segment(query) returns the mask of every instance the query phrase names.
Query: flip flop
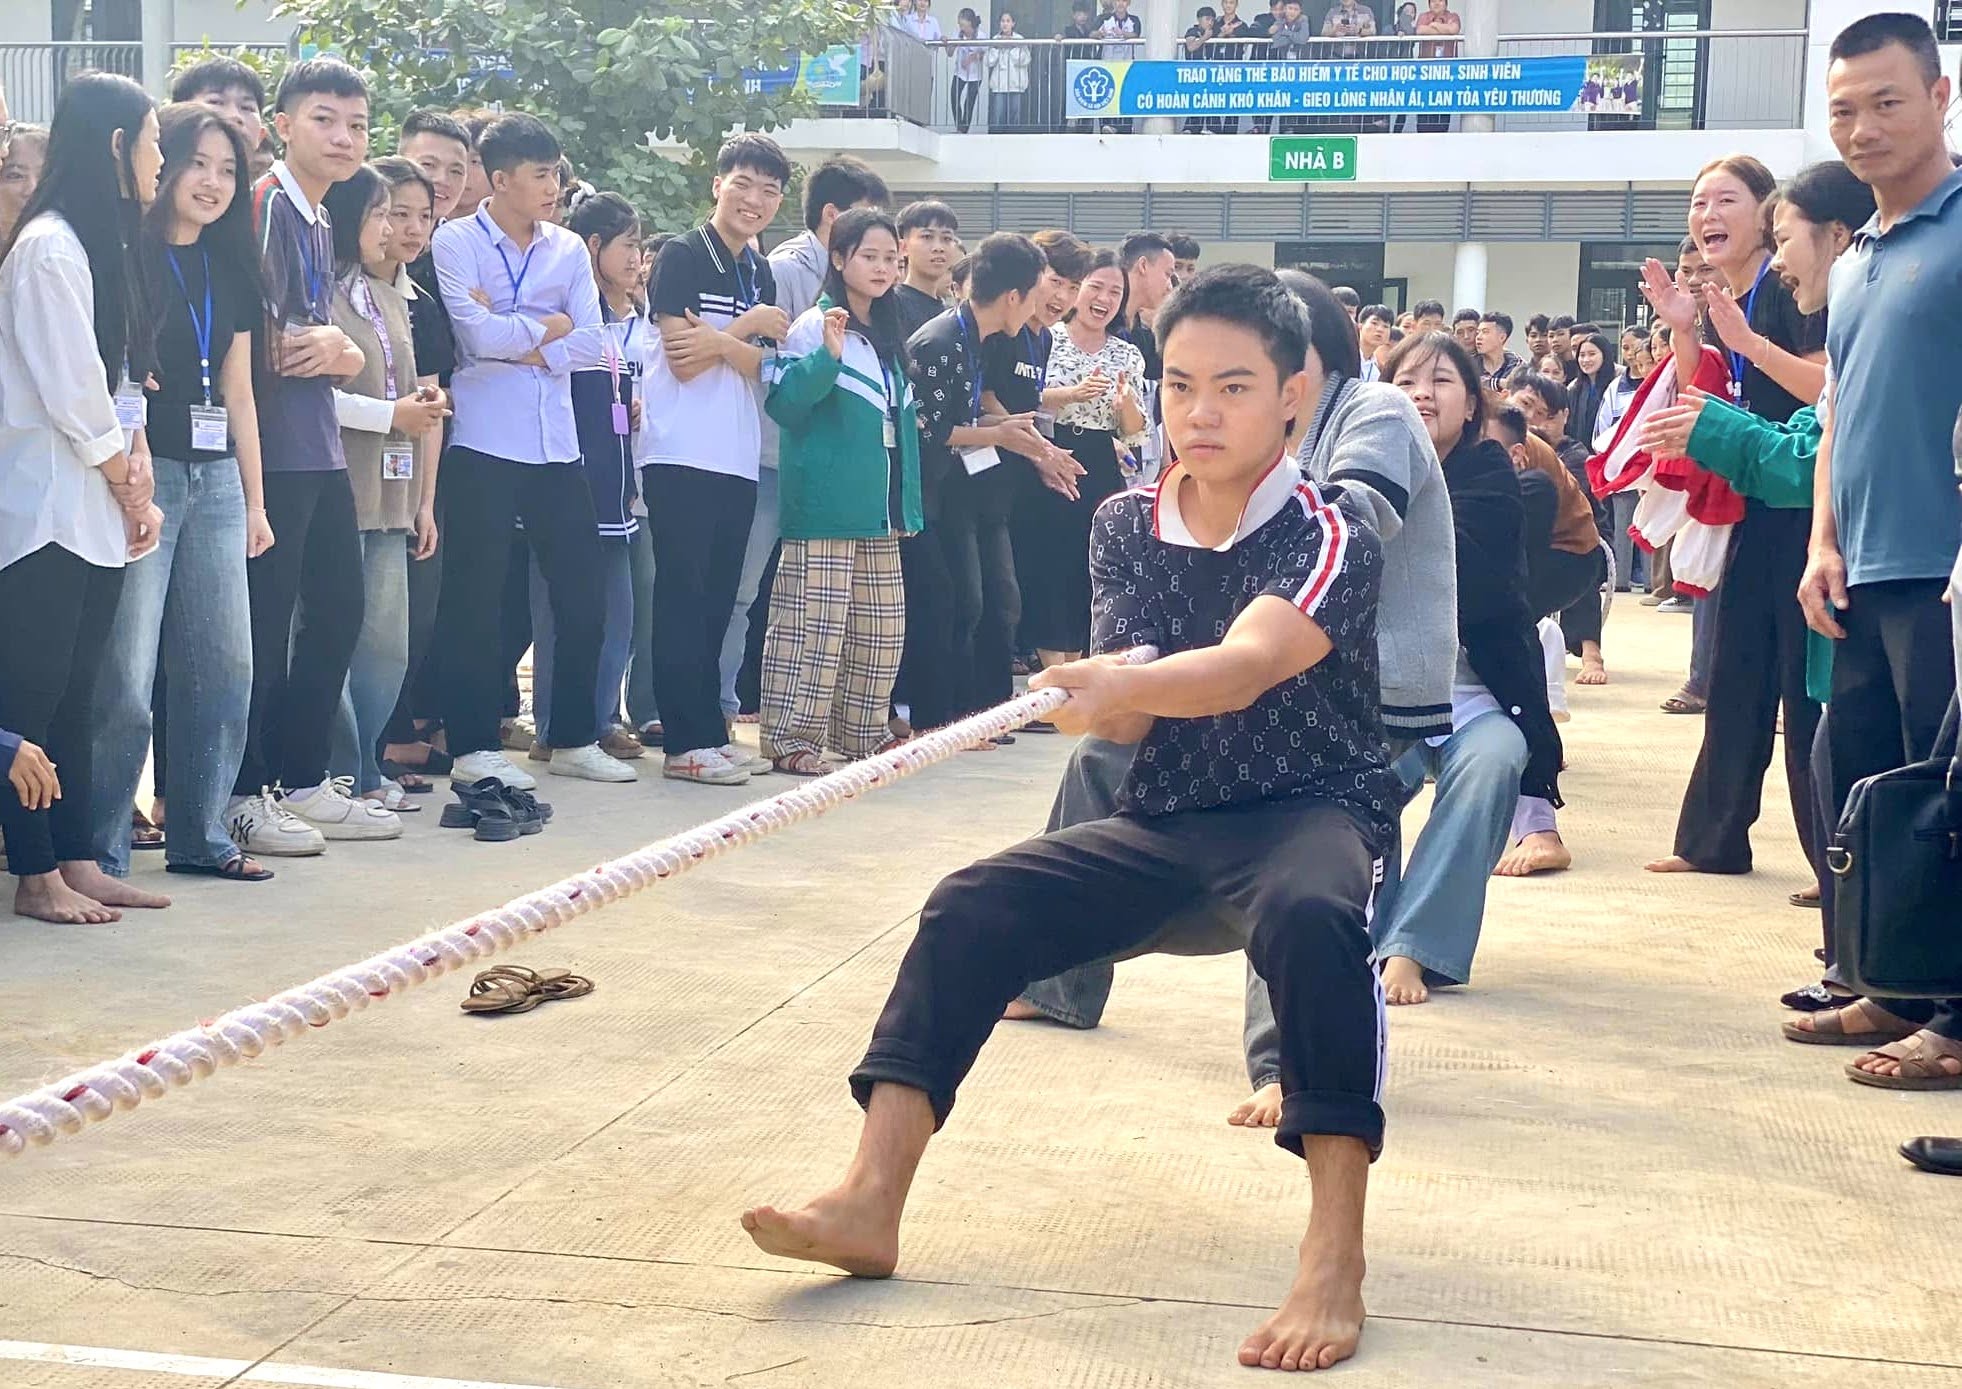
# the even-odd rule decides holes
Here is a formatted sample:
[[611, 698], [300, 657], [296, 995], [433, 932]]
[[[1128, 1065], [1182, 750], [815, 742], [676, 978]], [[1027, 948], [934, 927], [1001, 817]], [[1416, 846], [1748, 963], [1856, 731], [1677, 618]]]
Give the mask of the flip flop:
[[809, 778], [823, 776], [828, 770], [820, 754], [804, 749], [773, 758], [771, 764], [773, 770], [786, 775]]
[[159, 850], [164, 848], [166, 843], [165, 831], [154, 823], [139, 809], [132, 808], [131, 817], [132, 832], [131, 837], [131, 849], [136, 850]]
[[1877, 1048], [1867, 1054], [1895, 1059], [1899, 1065], [1899, 1074], [1886, 1075], [1869, 1072], [1850, 1062], [1846, 1068], [1849, 1078], [1860, 1084], [1886, 1089], [1920, 1091], [1962, 1090], [1962, 1072], [1949, 1072], [1939, 1064], [1944, 1057], [1962, 1058], [1962, 1045], [1937, 1038], [1932, 1042], [1922, 1040], [1933, 1035], [1924, 1030], [1890, 1045], [1901, 1049]]
[[276, 876], [274, 872], [258, 865], [248, 869], [249, 856], [241, 854], [220, 865], [180, 863], [167, 863], [164, 869], [167, 873], [218, 878], [231, 881], [257, 883], [271, 880]]
[[1801, 891], [1791, 893], [1788, 897], [1788, 903], [1796, 908], [1820, 910], [1823, 902], [1820, 896], [1809, 895]]
[[[1813, 1025], [1807, 1029], [1789, 1021], [1781, 1024], [1781, 1031], [1787, 1040], [1810, 1045], [1859, 1046], [1872, 1049], [1908, 1038], [1921, 1030], [1919, 1025], [1897, 1018], [1893, 1018], [1894, 1026], [1858, 1032], [1846, 1032], [1842, 1015], [1850, 1005], [1810, 1014]], [[1893, 1016], [1868, 1000], [1864, 1005], [1889, 1017]]]
[[593, 992], [595, 986], [591, 980], [562, 969], [536, 971], [522, 966], [504, 965], [482, 971], [473, 979], [470, 994], [460, 1005], [464, 1011], [475, 1013], [513, 1013], [529, 1011], [544, 1002], [582, 997]]
[[1680, 715], [1699, 715], [1707, 712], [1707, 700], [1679, 693], [1669, 697], [1661, 703], [1660, 708], [1665, 713]]

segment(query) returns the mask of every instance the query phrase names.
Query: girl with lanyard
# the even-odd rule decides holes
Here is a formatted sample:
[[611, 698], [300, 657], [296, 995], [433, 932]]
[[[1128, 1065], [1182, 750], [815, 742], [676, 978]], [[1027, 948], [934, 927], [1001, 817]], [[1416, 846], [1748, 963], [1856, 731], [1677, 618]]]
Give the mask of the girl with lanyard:
[[1118, 461], [1119, 444], [1140, 435], [1148, 424], [1139, 403], [1146, 365], [1138, 348], [1108, 331], [1122, 311], [1126, 284], [1114, 252], [1098, 252], [1085, 276], [1070, 317], [1055, 329], [1046, 372], [1045, 398], [1062, 401], [1055, 421], [1055, 440], [1084, 470], [1074, 499], [1045, 488], [1030, 500], [1029, 530], [1035, 561], [1030, 588], [1023, 596], [1024, 629], [1045, 666], [1077, 659], [1087, 647], [1090, 621], [1089, 536], [1092, 516], [1104, 500], [1126, 486]]
[[765, 407], [781, 428], [780, 477], [782, 548], [772, 594], [762, 662], [761, 743], [775, 770], [798, 777], [822, 775], [826, 744], [850, 759], [868, 756], [897, 742], [887, 731], [887, 714], [904, 644], [906, 611], [898, 537], [922, 531], [919, 434], [895, 289], [900, 279], [898, 229], [888, 213], [857, 207], [836, 218], [829, 243], [830, 270], [819, 302], [795, 321], [780, 350], [778, 375]]
[[[124, 77], [92, 72], [73, 79], [61, 93], [50, 135], [48, 169], [0, 257], [0, 492], [8, 501], [0, 511], [0, 726], [41, 747], [59, 770], [59, 798], [23, 793], [10, 781], [0, 781], [0, 829], [4, 829], [17, 914], [59, 924], [100, 924], [120, 919], [120, 907], [164, 907], [169, 899], [132, 888], [100, 871], [91, 844], [92, 753], [99, 731], [94, 689], [129, 562], [156, 549], [160, 528], [140, 386], [153, 366], [153, 302], [138, 259], [140, 211], [154, 199], [161, 161], [154, 105], [139, 86]], [[128, 794], [116, 801], [116, 814], [128, 825]]]
[[[233, 843], [225, 810], [243, 755], [252, 666], [246, 561], [273, 547], [262, 487], [251, 346], [263, 302], [251, 222], [248, 150], [231, 123], [202, 103], [167, 106], [160, 116], [162, 171], [159, 194], [145, 218], [142, 245], [146, 273], [161, 305], [153, 386], [148, 393], [148, 435], [164, 522], [157, 556], [128, 570], [98, 687], [93, 848], [103, 871], [121, 877], [129, 869], [130, 816], [120, 810], [137, 789], [153, 732], [156, 790], [174, 811], [166, 852], [166, 871], [257, 883], [273, 876]], [[169, 720], [152, 722], [152, 684], [160, 669], [171, 692]], [[313, 832], [296, 821], [285, 827], [299, 844], [314, 843]], [[263, 833], [279, 834], [286, 816]]]
[[[1777, 508], [1747, 496], [1745, 518], [1736, 525], [1722, 581], [1714, 595], [1717, 634], [1711, 660], [1702, 748], [1684, 798], [1672, 854], [1647, 864], [1651, 872], [1746, 873], [1753, 867], [1748, 832], [1758, 813], [1763, 777], [1772, 755], [1782, 703], [1787, 784], [1802, 846], [1812, 860], [1818, 847], [1809, 760], [1820, 709], [1805, 693], [1805, 621], [1796, 598], [1809, 544], [1810, 509]], [[1824, 389], [1825, 313], [1803, 314], [1783, 277], [1771, 274], [1763, 206], [1776, 184], [1765, 165], [1747, 156], [1730, 156], [1707, 165], [1694, 184], [1687, 228], [1721, 283], [1707, 291], [1712, 323], [1747, 341], [1755, 356], [1727, 350], [1731, 402], [1774, 424], [1784, 424], [1799, 408], [1816, 403]], [[1691, 385], [1699, 362], [1697, 305], [1685, 283], [1671, 284], [1654, 261], [1644, 267], [1644, 294], [1671, 331], [1678, 383]]]
[[[331, 766], [336, 779], [350, 778], [360, 819], [349, 817], [360, 838], [389, 838], [400, 834], [400, 823], [391, 812], [419, 810], [397, 783], [384, 776], [377, 761], [380, 740], [399, 696], [408, 661], [407, 567], [412, 553], [421, 558], [436, 548], [432, 490], [424, 500], [429, 464], [428, 436], [449, 412], [441, 390], [418, 384], [402, 263], [392, 248], [390, 182], [370, 164], [331, 187], [324, 201], [333, 230], [335, 283], [331, 319], [363, 353], [364, 367], [334, 392], [360, 536], [364, 600], [363, 620], [348, 674], [334, 737]], [[424, 177], [412, 168], [405, 180], [430, 197]]]
[[[618, 193], [575, 192], [565, 224], [587, 244], [609, 338], [600, 368], [575, 371], [571, 376], [571, 393], [585, 479], [591, 491], [598, 530], [603, 586], [602, 640], [596, 685], [599, 746], [622, 761], [643, 756], [640, 737], [621, 722], [622, 689], [633, 648], [634, 608], [631, 550], [640, 527], [638, 476], [633, 457], [633, 434], [640, 406], [635, 395], [645, 348], [646, 325], [640, 306], [641, 229], [634, 209]], [[550, 748], [542, 734], [551, 724], [553, 624], [546, 581], [534, 555], [531, 561], [530, 598], [534, 647], [534, 719], [541, 732], [530, 753], [531, 760], [550, 761]]]

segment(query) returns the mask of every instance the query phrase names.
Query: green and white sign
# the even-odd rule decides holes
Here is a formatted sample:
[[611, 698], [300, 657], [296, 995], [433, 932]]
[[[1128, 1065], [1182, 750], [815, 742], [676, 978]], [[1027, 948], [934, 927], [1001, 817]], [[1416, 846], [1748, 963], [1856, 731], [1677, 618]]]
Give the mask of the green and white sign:
[[1357, 136], [1275, 136], [1270, 139], [1270, 181], [1354, 181], [1357, 177]]

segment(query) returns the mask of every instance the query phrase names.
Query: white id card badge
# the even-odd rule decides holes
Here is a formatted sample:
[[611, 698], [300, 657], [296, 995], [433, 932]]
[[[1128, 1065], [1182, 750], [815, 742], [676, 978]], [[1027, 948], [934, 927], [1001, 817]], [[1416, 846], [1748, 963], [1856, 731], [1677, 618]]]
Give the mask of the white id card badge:
[[191, 444], [194, 450], [222, 452], [227, 449], [229, 440], [228, 414], [224, 408], [209, 406], [191, 406], [189, 410]]
[[406, 443], [390, 443], [384, 445], [382, 455], [382, 476], [384, 480], [411, 480], [414, 475], [414, 454], [413, 445]]
[[898, 444], [898, 438], [896, 424], [891, 414], [886, 414], [883, 419], [883, 435], [882, 442], [884, 447], [889, 450], [896, 448]]
[[979, 448], [965, 449], [960, 451], [962, 463], [969, 476], [976, 476], [1000, 464], [1001, 460], [997, 447], [987, 446]]
[[126, 381], [114, 394], [114, 406], [119, 425], [128, 433], [147, 427], [147, 400], [141, 388]]

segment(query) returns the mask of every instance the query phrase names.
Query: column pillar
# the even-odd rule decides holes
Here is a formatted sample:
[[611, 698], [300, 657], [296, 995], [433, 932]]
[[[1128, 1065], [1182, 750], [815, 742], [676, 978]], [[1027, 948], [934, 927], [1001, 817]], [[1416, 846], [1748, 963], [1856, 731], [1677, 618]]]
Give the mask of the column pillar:
[[1486, 307], [1488, 264], [1488, 252], [1486, 244], [1481, 242], [1463, 242], [1456, 247], [1451, 301], [1446, 307], [1448, 313], [1467, 306], [1482, 312]]
[[[1144, 42], [1142, 57], [1154, 60], [1170, 60], [1179, 56], [1182, 50], [1180, 20], [1181, 12], [1172, 0], [1143, 0], [1141, 9], [1135, 4], [1132, 12], [1140, 15]], [[1148, 135], [1168, 135], [1174, 133], [1177, 123], [1176, 117], [1144, 117], [1139, 128]], [[1134, 47], [1133, 56], [1141, 56]]]
[[[1498, 5], [1485, 3], [1477, 3], [1460, 6], [1462, 38], [1459, 56], [1470, 58], [1492, 58], [1498, 56]], [[1467, 133], [1492, 133], [1495, 127], [1494, 118], [1488, 114], [1466, 114], [1458, 117], [1459, 131]]]
[[141, 0], [140, 17], [141, 57], [143, 84], [150, 93], [161, 101], [167, 96], [174, 39], [174, 0]]

